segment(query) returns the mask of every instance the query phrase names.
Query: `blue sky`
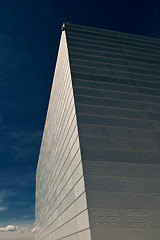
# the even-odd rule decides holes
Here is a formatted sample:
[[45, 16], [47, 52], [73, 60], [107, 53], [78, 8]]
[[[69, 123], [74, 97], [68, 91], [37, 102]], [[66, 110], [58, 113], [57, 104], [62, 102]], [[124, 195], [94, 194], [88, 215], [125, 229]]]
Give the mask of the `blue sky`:
[[[71, 1], [63, 0], [59, 1], [51, 0], [1, 0], [0, 3], [0, 239], [24, 239], [29, 240], [33, 238], [31, 231], [34, 221], [35, 175], [36, 167], [48, 103], [54, 70], [57, 54], [62, 24], [69, 17], [74, 24], [84, 25], [148, 36], [160, 38], [160, 13], [159, 15], [160, 3], [157, 1], [114, 1], [98, 1], [94, 3], [93, 1]], [[6, 227], [11, 224], [13, 227]]]

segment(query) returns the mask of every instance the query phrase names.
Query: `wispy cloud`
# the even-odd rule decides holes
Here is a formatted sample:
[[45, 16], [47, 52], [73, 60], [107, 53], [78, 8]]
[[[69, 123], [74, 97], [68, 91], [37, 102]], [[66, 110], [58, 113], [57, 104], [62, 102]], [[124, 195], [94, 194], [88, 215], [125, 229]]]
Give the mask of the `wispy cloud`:
[[28, 216], [24, 216], [21, 218], [26, 219], [33, 217], [30, 215], [26, 215]]
[[0, 207], [0, 211], [3, 211], [7, 209], [3, 204], [4, 200], [7, 195], [5, 191], [1, 191], [0, 194], [0, 205], [1, 203]]
[[7, 207], [1, 206], [0, 207], [0, 211], [3, 211], [7, 209]]
[[4, 33], [1, 33], [1, 38], [5, 39], [6, 40], [10, 40], [12, 38], [10, 36]]
[[2, 202], [7, 195], [6, 191], [1, 191], [0, 194], [0, 202]]
[[19, 130], [6, 133], [5, 132], [5, 136], [7, 140], [8, 138], [13, 140], [13, 143], [11, 149], [9, 150], [14, 152], [14, 156], [18, 159], [24, 159], [29, 156], [32, 156], [35, 151], [35, 149], [37, 146], [37, 144], [40, 144], [41, 137], [42, 135], [42, 131], [29, 132], [25, 131], [17, 131]]
[[7, 210], [8, 208], [6, 205], [6, 198], [14, 193], [11, 193], [11, 191], [0, 191], [0, 212], [3, 211]]

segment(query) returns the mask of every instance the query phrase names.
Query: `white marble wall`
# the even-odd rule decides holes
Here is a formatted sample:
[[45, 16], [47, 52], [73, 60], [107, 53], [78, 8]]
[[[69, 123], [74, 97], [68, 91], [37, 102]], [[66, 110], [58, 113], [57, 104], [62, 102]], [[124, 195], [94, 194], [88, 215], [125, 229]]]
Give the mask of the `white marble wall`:
[[48, 110], [43, 137], [37, 169], [36, 184], [36, 229], [35, 240], [56, 240], [60, 239], [71, 240], [91, 240], [90, 235], [88, 215], [82, 165], [76, 115], [70, 69], [66, 39], [65, 30], [62, 33], [58, 56], [53, 83]]

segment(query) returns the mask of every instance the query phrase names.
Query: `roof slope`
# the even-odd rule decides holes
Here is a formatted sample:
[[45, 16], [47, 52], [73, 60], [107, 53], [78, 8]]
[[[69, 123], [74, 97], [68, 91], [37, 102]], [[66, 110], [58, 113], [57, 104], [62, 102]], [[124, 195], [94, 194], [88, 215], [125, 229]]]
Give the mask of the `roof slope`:
[[160, 198], [160, 40], [151, 38], [80, 26], [70, 24], [66, 24], [65, 28], [66, 32], [72, 78], [74, 96], [75, 100], [81, 150], [84, 172], [92, 240], [106, 240], [106, 236], [110, 239], [125, 240], [132, 239], [137, 240], [142, 239], [148, 240], [152, 239], [156, 240], [160, 233], [160, 212], [159, 208]]

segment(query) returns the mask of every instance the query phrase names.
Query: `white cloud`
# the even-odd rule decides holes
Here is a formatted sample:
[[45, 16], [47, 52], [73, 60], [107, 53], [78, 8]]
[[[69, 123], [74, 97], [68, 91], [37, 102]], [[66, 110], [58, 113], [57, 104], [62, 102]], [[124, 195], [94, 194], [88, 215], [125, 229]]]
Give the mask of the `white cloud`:
[[1, 232], [8, 232], [13, 231], [17, 231], [18, 227], [19, 226], [9, 225], [7, 227], [1, 228], [0, 229]]
[[5, 227], [1, 227], [0, 230], [0, 232], [13, 232], [24, 233], [28, 232], [29, 233], [35, 233], [36, 229], [37, 228], [33, 228], [33, 229], [30, 227], [24, 226], [26, 227], [22, 226], [9, 225]]

